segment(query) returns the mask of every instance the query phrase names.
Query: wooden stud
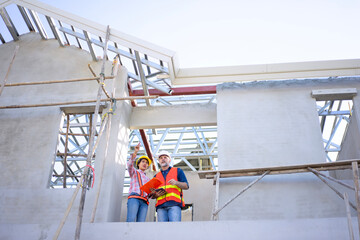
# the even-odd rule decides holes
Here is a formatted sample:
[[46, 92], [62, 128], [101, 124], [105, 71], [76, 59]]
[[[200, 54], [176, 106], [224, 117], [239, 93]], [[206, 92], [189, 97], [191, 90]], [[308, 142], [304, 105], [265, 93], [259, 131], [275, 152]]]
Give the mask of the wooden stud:
[[213, 211], [212, 215], [211, 220], [218, 220], [218, 215], [214, 213], [218, 210], [219, 202], [219, 186], [220, 174], [218, 171], [217, 173], [214, 177], [214, 181], [216, 186], [215, 187], [215, 195]]
[[68, 136], [70, 123], [70, 117], [68, 113], [66, 116], [67, 117], [67, 121], [66, 136], [64, 150], [64, 158], [63, 162], [64, 166], [63, 181], [63, 188], [66, 188], [66, 181], [67, 165], [67, 160], [68, 146], [69, 134]]
[[[334, 191], [338, 196], [344, 200], [344, 198], [342, 194], [332, 186], [324, 179], [319, 175], [317, 173], [313, 172], [319, 179]], [[355, 208], [353, 209], [356, 210], [356, 206], [350, 202], [351, 207]]]
[[81, 186], [81, 184], [83, 181], [84, 175], [81, 175], [81, 177], [79, 183], [78, 183], [76, 188], [73, 194], [69, 204], [61, 221], [53, 238], [53, 240], [57, 240], [65, 223], [68, 216], [70, 212], [72, 206], [75, 200]]
[[347, 220], [348, 221], [349, 235], [351, 240], [354, 240], [354, 235], [352, 223], [351, 217], [351, 213], [349, 204], [349, 200], [348, 195], [345, 191], [344, 196], [344, 198], [346, 210]]
[[355, 191], [355, 188], [351, 186], [336, 179], [329, 176], [327, 176], [316, 170], [311, 168], [307, 168], [312, 172], [315, 172], [320, 175], [326, 178], [339, 184], [350, 189]]
[[[106, 90], [103, 84], [102, 86], [101, 86], [104, 93], [107, 97], [107, 98], [111, 98], [109, 94]], [[97, 77], [90, 64], [88, 64], [88, 68], [89, 68], [91, 72], [94, 77]], [[99, 84], [99, 79], [97, 79], [97, 80]]]
[[[99, 182], [97, 191], [94, 204], [90, 222], [92, 223], [94, 222], [98, 203], [101, 190], [102, 183], [104, 172], [106, 162], [108, 153], [108, 151], [111, 129], [112, 112], [107, 114], [106, 113], [107, 118], [107, 122], [106, 137], [105, 147], [104, 156], [101, 169], [99, 178]], [[117, 75], [119, 63], [119, 61], [118, 57], [116, 57], [113, 68], [114, 82], [115, 80]], [[115, 84], [113, 84], [112, 89], [112, 97], [116, 96], [115, 95]], [[110, 107], [110, 108], [113, 112], [114, 103], [112, 100]]]
[[[74, 79], [56, 80], [51, 81], [33, 82], [13, 83], [5, 84], [0, 85], [3, 87], [11, 87], [22, 86], [37, 85], [48, 84], [63, 83], [78, 82], [85, 81], [89, 81], [98, 80], [101, 78], [99, 77], [91, 77], [87, 78], [80, 78]], [[105, 79], [112, 79], [112, 77], [105, 77]]]
[[[0, 106], [0, 109], [4, 109], [21, 108], [41, 107], [55, 106], [62, 105], [82, 104], [87, 103], [93, 103], [97, 101], [98, 100], [86, 100], [82, 101], [66, 102], [62, 102], [43, 104], [39, 104], [21, 105], [16, 105], [4, 106]], [[147, 96], [144, 96], [140, 97], [128, 97], [116, 98], [114, 99], [118, 101], [121, 100], [125, 100], [144, 99], [153, 99], [159, 97], [157, 96], [151, 96], [145, 97]], [[111, 101], [110, 97], [105, 99], [104, 99], [99, 100], [103, 102], [106, 101]]]
[[263, 173], [260, 177], [256, 179], [248, 185], [241, 191], [232, 198], [226, 202], [223, 206], [214, 212], [213, 215], [217, 215], [220, 211], [233, 201], [239, 196], [251, 187], [256, 183], [259, 181], [266, 175], [270, 172], [268, 169], [267, 171]]
[[12, 67], [14, 61], [17, 53], [19, 49], [19, 48], [18, 44], [15, 48], [12, 59], [8, 68], [7, 72], [3, 81], [0, 88], [0, 97], [1, 95], [3, 90], [6, 84], [6, 82], [8, 78], [8, 76]]
[[352, 165], [353, 175], [355, 190], [355, 196], [357, 207], [357, 214], [358, 220], [359, 234], [360, 236], [360, 206], [359, 189], [359, 175], [358, 164], [357, 162], [353, 162]]
[[101, 85], [103, 84], [104, 80], [105, 65], [106, 61], [107, 55], [108, 42], [110, 34], [110, 28], [108, 25], [107, 28], [104, 48], [103, 55], [103, 59], [101, 71], [100, 76], [100, 80], [97, 97], [95, 111], [93, 117], [92, 131], [91, 132], [88, 147], [89, 145], [89, 154], [87, 158], [86, 165], [85, 169], [83, 174], [85, 175], [83, 183], [82, 191], [81, 196], [79, 208], [77, 220], [75, 236], [75, 240], [79, 240], [80, 239], [80, 235], [83, 215], [83, 211], [85, 202], [86, 193], [86, 189], [88, 181], [88, 175], [89, 167], [87, 167], [91, 165], [92, 152], [94, 145], [94, 137], [96, 130], [97, 117], [98, 117], [100, 103], [101, 101], [101, 94], [102, 90]]

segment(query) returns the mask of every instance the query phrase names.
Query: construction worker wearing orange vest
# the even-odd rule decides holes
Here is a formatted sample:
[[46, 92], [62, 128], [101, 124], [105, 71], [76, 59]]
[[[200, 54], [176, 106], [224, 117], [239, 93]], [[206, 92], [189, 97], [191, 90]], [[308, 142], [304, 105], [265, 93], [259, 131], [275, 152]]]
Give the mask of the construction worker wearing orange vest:
[[130, 184], [128, 200], [127, 205], [127, 222], [145, 222], [146, 217], [148, 208], [148, 194], [139, 188], [150, 180], [146, 175], [145, 171], [151, 163], [151, 159], [146, 156], [142, 156], [137, 159], [135, 163], [136, 168], [134, 168], [134, 163], [137, 153], [140, 148], [140, 142], [135, 148], [134, 152], [131, 157], [127, 164], [129, 174], [131, 179]]
[[156, 190], [152, 189], [151, 197], [157, 200], [156, 204], [157, 218], [159, 222], [168, 222], [181, 221], [181, 208], [185, 206], [183, 196], [183, 190], [189, 189], [189, 185], [185, 175], [181, 168], [170, 167], [171, 158], [168, 152], [163, 151], [158, 154], [158, 161], [162, 170], [153, 176], [160, 180], [162, 184]]

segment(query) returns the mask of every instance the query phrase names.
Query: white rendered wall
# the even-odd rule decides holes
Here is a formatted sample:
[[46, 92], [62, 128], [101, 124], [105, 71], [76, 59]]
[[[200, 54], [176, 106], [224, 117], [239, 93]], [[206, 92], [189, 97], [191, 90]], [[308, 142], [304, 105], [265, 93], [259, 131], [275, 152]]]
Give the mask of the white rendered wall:
[[[264, 167], [272, 167], [288, 165], [296, 165], [325, 162], [325, 155], [315, 101], [311, 96], [311, 90], [351, 87], [360, 87], [359, 78], [340, 79], [299, 80], [256, 82], [239, 84], [229, 83], [219, 85], [217, 89], [217, 102], [219, 158], [219, 169], [240, 169]], [[320, 218], [345, 217], [345, 206], [343, 200], [332, 190], [311, 173], [300, 173], [302, 174], [270, 175], [265, 177], [221, 211], [219, 216], [219, 220], [240, 220]], [[219, 203], [220, 207], [258, 177], [242, 177], [238, 178], [221, 179]], [[349, 192], [350, 199], [354, 203], [354, 194]], [[342, 187], [335, 186], [342, 193], [346, 191]], [[354, 209], [351, 214], [355, 214]]]
[[[35, 223], [46, 224], [60, 222], [70, 201], [74, 189], [48, 189], [48, 183], [57, 144], [57, 138], [62, 117], [60, 106], [48, 107], [9, 109], [0, 109], [0, 166], [2, 170], [0, 174], [0, 223], [13, 224]], [[101, 62], [93, 62], [89, 53], [74, 47], [61, 48], [56, 40], [43, 41], [37, 33], [31, 33], [20, 37], [20, 41], [5, 44], [0, 46], [0, 80], [4, 78], [16, 45], [20, 46], [19, 51], [12, 66], [7, 83], [33, 82], [92, 77], [88, 67], [89, 62], [96, 73], [100, 73]], [[122, 190], [128, 142], [130, 106], [129, 102], [117, 102], [116, 115], [113, 116], [108, 157], [103, 182], [96, 218], [95, 222], [119, 221], [122, 196]], [[98, 84], [94, 81], [71, 83], [13, 87], [6, 87], [0, 97], [0, 106], [27, 104], [34, 104], [86, 100], [96, 100]], [[83, 222], [89, 222], [98, 183], [96, 180], [94, 188], [87, 192]], [[116, 88], [116, 97], [122, 97], [125, 93], [127, 74], [126, 69], [120, 68], [115, 84]], [[96, 173], [100, 173], [101, 162], [104, 158], [104, 135], [98, 148], [95, 166]], [[76, 220], [80, 196], [79, 193], [66, 222], [72, 225]], [[111, 69], [111, 62], [107, 62], [105, 75], [109, 77]], [[107, 81], [106, 87], [109, 92], [113, 81]]]
[[315, 101], [311, 96], [308, 90], [303, 91], [296, 88], [281, 88], [280, 82], [278, 87], [248, 87], [244, 84], [224, 84], [219, 86], [217, 90], [218, 114], [219, 170], [230, 169], [264, 167], [324, 162], [325, 158]]

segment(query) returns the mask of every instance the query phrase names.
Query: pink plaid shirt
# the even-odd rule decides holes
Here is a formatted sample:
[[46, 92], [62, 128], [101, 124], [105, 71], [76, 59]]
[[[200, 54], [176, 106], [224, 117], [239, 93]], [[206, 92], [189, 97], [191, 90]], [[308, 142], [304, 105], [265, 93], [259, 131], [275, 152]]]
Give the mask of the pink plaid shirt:
[[[149, 181], [150, 179], [150, 178], [146, 176], [145, 172], [141, 171], [143, 170], [136, 169], [134, 166], [134, 162], [136, 157], [137, 156], [133, 154], [130, 159], [127, 163], [128, 171], [131, 179], [130, 182], [129, 195], [132, 193], [136, 193], [141, 196], [140, 193], [140, 188], [138, 178], [136, 172], [137, 172], [140, 174], [142, 183], [143, 185]], [[142, 196], [145, 197], [147, 197], [147, 193], [145, 192], [143, 192]]]

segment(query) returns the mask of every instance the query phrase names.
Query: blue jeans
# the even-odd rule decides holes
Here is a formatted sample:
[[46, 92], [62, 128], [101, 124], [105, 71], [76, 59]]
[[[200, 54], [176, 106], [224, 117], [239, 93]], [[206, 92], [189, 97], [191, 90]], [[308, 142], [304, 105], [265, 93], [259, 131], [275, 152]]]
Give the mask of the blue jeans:
[[146, 217], [148, 208], [148, 204], [144, 201], [140, 199], [134, 198], [129, 198], [127, 204], [127, 217], [126, 221], [129, 222], [145, 222]]
[[157, 210], [157, 214], [158, 222], [172, 222], [181, 221], [181, 208], [178, 206], [173, 206], [171, 207], [158, 208]]

